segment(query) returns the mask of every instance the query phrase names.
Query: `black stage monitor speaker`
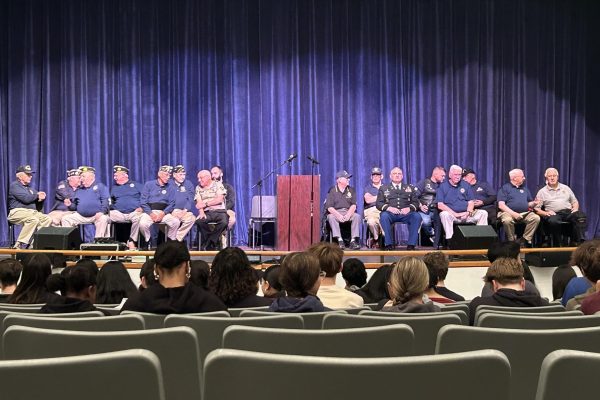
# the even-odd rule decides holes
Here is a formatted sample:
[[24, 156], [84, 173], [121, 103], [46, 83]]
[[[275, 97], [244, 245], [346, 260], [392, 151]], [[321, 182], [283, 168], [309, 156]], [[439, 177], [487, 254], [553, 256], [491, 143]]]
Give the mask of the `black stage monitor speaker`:
[[34, 234], [34, 239], [33, 248], [39, 250], [75, 250], [79, 249], [81, 242], [80, 234], [77, 227], [43, 227]]
[[449, 245], [452, 250], [481, 249], [487, 249], [492, 243], [498, 239], [498, 236], [492, 227], [488, 225], [456, 225], [454, 228], [454, 233]]
[[525, 254], [525, 261], [530, 265], [541, 267], [556, 267], [560, 265], [568, 264], [572, 253], [571, 251], [557, 251], [553, 252], [547, 251], [541, 251], [537, 252], [533, 252]]

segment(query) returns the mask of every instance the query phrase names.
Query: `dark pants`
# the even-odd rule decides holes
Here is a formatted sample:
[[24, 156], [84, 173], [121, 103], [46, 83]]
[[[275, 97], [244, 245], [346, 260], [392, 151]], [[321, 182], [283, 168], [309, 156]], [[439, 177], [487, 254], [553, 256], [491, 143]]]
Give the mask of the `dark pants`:
[[551, 235], [554, 245], [555, 246], [560, 246], [561, 242], [561, 236], [562, 226], [564, 222], [569, 222], [571, 225], [570, 234], [572, 241], [578, 243], [584, 240], [587, 227], [587, 217], [583, 212], [579, 211], [573, 213], [569, 210], [561, 210], [554, 215], [547, 217], [543, 217], [543, 225], [544, 235]]
[[222, 234], [227, 227], [228, 221], [228, 216], [225, 210], [221, 211], [206, 211], [206, 219], [198, 219], [195, 223], [198, 227], [199, 232], [201, 236], [200, 249], [201, 250], [213, 249], [220, 248], [220, 240]]
[[422, 220], [420, 214], [417, 212], [412, 211], [405, 215], [399, 214], [394, 214], [387, 211], [383, 211], [380, 216], [380, 224], [385, 236], [385, 246], [391, 246], [394, 242], [394, 236], [392, 230], [392, 224], [398, 222], [408, 224], [409, 236], [407, 244], [413, 246], [417, 245], [418, 235]]

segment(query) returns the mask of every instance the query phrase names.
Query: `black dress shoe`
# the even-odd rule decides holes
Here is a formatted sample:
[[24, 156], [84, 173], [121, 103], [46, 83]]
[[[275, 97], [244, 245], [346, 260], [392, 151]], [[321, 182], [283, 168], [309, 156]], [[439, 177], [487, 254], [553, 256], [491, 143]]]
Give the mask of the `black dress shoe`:
[[338, 241], [338, 246], [339, 244], [340, 249], [344, 250], [346, 247], [344, 241]]
[[383, 247], [383, 250], [386, 251], [393, 251], [395, 250], [395, 246], [393, 245], [387, 245]]
[[407, 245], [406, 249], [407, 251], [411, 251], [415, 250], [415, 245]]
[[360, 245], [354, 240], [350, 242], [349, 247], [352, 250], [360, 250]]

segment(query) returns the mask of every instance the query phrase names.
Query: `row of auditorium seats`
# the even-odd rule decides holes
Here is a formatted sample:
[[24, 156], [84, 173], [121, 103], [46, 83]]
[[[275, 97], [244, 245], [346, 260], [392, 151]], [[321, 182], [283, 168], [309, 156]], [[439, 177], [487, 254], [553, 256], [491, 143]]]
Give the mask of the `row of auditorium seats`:
[[[371, 365], [375, 369], [380, 357], [388, 357], [389, 365], [411, 365], [417, 369], [421, 362], [437, 362], [453, 371], [452, 357], [439, 355], [490, 349], [500, 350], [504, 356], [493, 355], [497, 365], [510, 363], [511, 376], [504, 386], [510, 389], [510, 399], [534, 399], [541, 363], [545, 356], [556, 349], [567, 349], [600, 352], [600, 316], [578, 316], [562, 311], [562, 316], [557, 312], [531, 314], [532, 309], [519, 309], [512, 317], [523, 319], [579, 320], [582, 327], [587, 323], [592, 327], [574, 329], [572, 324], [559, 329], [509, 329], [463, 326], [459, 311], [430, 315], [373, 313], [364, 309], [357, 316], [343, 311], [331, 312], [321, 316], [322, 329], [306, 329], [304, 315], [270, 313], [264, 316], [253, 310], [245, 310], [236, 318], [225, 312], [162, 316], [164, 329], [145, 329], [145, 315], [127, 314], [119, 316], [103, 317], [77, 314], [50, 316], [40, 314], [4, 313], [2, 321], [2, 355], [7, 360], [69, 356], [141, 348], [152, 351], [161, 362], [166, 399], [200, 398], [201, 382], [206, 382], [205, 393], [212, 393], [205, 398], [216, 398], [209, 388], [214, 379], [210, 368], [223, 369], [234, 359], [241, 365], [244, 360], [256, 364], [245, 372], [255, 381], [256, 375], [249, 372], [256, 370], [263, 374], [280, 358], [305, 362], [307, 356], [320, 356], [323, 366], [331, 362], [343, 369], [344, 361], [329, 357], [352, 357], [357, 364]], [[470, 371], [466, 361], [462, 374], [493, 376], [493, 388], [502, 387], [502, 380], [492, 373], [493, 367]], [[283, 373], [287, 367], [281, 366], [275, 374], [292, 386], [295, 378], [306, 382], [304, 373]], [[479, 317], [511, 317], [507, 311], [489, 311]], [[439, 377], [430, 371], [420, 378], [421, 383], [434, 376], [437, 384]], [[231, 393], [229, 398], [241, 394], [234, 391], [247, 386], [240, 383]], [[328, 383], [322, 377], [314, 391]], [[427, 328], [425, 321], [436, 321], [438, 325]], [[466, 394], [470, 389], [463, 388], [463, 398], [476, 398]], [[432, 358], [410, 356], [436, 353]], [[394, 380], [402, 380], [403, 374], [394, 373]], [[280, 353], [279, 358], [273, 354], [255, 354], [251, 352]], [[223, 375], [230, 377], [239, 375], [231, 371]], [[500, 362], [501, 357], [507, 357], [508, 362]], [[216, 350], [222, 348], [242, 351]], [[468, 360], [470, 356], [464, 355], [461, 359]], [[269, 373], [269, 387], [273, 378]], [[474, 359], [481, 359], [481, 353]]]

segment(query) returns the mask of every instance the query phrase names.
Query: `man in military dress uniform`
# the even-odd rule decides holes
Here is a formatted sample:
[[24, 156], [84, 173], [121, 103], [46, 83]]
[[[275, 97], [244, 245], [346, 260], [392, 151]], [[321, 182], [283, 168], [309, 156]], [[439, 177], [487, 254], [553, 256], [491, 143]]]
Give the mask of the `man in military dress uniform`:
[[409, 235], [406, 250], [414, 250], [418, 239], [418, 235], [422, 220], [417, 211], [419, 206], [418, 193], [416, 189], [413, 185], [402, 183], [403, 177], [403, 172], [399, 167], [395, 167], [390, 171], [391, 184], [383, 185], [379, 190], [377, 200], [377, 207], [381, 212], [380, 221], [385, 237], [385, 249], [390, 250], [394, 248], [394, 236], [392, 230], [392, 224], [396, 222], [404, 223], [408, 225]]

